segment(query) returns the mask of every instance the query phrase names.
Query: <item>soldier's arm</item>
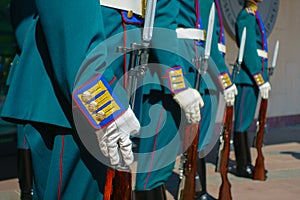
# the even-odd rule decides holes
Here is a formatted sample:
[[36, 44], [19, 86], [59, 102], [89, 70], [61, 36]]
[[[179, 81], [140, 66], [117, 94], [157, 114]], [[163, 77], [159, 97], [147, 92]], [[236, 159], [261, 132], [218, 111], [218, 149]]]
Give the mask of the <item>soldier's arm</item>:
[[[131, 148], [130, 134], [139, 131], [139, 123], [128, 105], [128, 100], [125, 89], [116, 79], [116, 77], [111, 67], [107, 65], [107, 48], [101, 8], [98, 0], [80, 1], [82, 0], [68, 1], [55, 0], [49, 1], [35, 0], [47, 46], [55, 80], [65, 99], [70, 105], [73, 98], [74, 104], [71, 116], [70, 121], [80, 117], [80, 120], [76, 127], [78, 131], [86, 126], [91, 133], [96, 132], [99, 147], [105, 157], [109, 157], [111, 165], [117, 165], [120, 159], [119, 148], [124, 161], [128, 166], [133, 160], [133, 154]], [[83, 130], [85, 135], [88, 130]]]
[[[76, 90], [91, 81], [97, 77], [103, 81], [107, 89], [117, 87], [114, 73], [110, 67], [106, 65], [107, 51], [107, 47], [103, 40], [106, 40], [101, 9], [99, 5], [99, 1], [91, 0], [85, 2], [77, 0], [72, 2], [55, 0], [53, 1], [47, 1], [35, 0], [47, 44], [52, 63], [54, 74], [59, 85], [68, 100], [71, 101], [71, 95], [74, 89]], [[118, 92], [112, 91], [126, 110], [128, 106], [126, 95], [125, 90], [119, 89]]]
[[[155, 62], [159, 63], [159, 68], [152, 68], [159, 74], [161, 83], [166, 88], [165, 92], [170, 93], [175, 93], [182, 90], [186, 89], [186, 85], [184, 79], [184, 69], [182, 59], [179, 55], [179, 43], [176, 32], [177, 24], [177, 18], [179, 11], [179, 2], [176, 0], [162, 0], [157, 2], [157, 6], [154, 25], [155, 28], [153, 34], [152, 43], [152, 47], [154, 47], [153, 54]], [[176, 81], [172, 81], [176, 78]]]
[[[226, 52], [222, 52], [219, 47], [219, 39], [221, 32], [220, 23], [217, 8], [216, 8], [214, 25], [213, 29], [211, 49], [211, 58], [209, 62], [210, 64], [209, 68], [210, 73], [214, 75], [214, 77], [218, 77], [217, 84], [222, 88], [220, 89], [224, 90], [232, 86], [232, 82], [230, 76], [228, 68], [226, 65], [223, 55]], [[211, 1], [201, 1], [202, 9], [201, 11], [205, 28], [206, 30], [208, 26], [209, 16], [209, 12], [204, 8], [208, 7], [212, 6], [213, 0], [209, 0]], [[225, 51], [225, 44], [223, 47], [223, 51]], [[203, 7], [203, 5], [206, 5], [206, 7]]]

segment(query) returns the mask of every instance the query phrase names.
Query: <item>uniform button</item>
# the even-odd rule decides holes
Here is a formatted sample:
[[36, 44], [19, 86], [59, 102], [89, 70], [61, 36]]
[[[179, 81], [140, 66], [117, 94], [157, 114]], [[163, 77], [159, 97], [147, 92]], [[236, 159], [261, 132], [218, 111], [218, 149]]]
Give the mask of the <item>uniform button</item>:
[[91, 112], [95, 112], [97, 108], [97, 103], [94, 101], [92, 101], [88, 106], [88, 110]]
[[131, 9], [129, 12], [128, 10], [127, 16], [129, 19], [133, 17], [133, 11]]
[[100, 111], [96, 113], [96, 120], [99, 121], [103, 121], [104, 120], [106, 115], [105, 116], [105, 112], [101, 111]]
[[84, 103], [85, 103], [90, 100], [92, 96], [91, 96], [90, 92], [86, 91], [82, 94], [81, 99]]

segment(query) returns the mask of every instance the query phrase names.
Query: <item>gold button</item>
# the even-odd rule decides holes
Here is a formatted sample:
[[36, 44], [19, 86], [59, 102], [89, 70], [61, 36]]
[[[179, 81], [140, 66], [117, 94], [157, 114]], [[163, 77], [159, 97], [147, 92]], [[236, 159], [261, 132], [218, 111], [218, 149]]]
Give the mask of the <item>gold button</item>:
[[97, 103], [94, 101], [93, 101], [88, 105], [88, 109], [91, 113], [92, 112], [96, 111], [97, 107]]
[[133, 17], [133, 11], [131, 9], [129, 12], [128, 10], [127, 16], [129, 19]]
[[101, 111], [100, 111], [96, 113], [96, 120], [98, 121], [100, 121], [104, 120], [106, 115], [105, 116], [105, 112]]
[[85, 103], [90, 100], [92, 96], [91, 96], [90, 92], [86, 91], [82, 94], [81, 99], [84, 103]]

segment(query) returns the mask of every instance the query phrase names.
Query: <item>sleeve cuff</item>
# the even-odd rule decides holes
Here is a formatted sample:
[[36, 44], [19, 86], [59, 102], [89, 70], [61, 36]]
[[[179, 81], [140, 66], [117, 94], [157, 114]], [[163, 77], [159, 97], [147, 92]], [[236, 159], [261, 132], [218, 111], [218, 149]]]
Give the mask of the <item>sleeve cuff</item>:
[[253, 77], [255, 82], [257, 86], [261, 86], [262, 85], [265, 83], [263, 76], [261, 72], [254, 74]]
[[183, 72], [182, 66], [174, 66], [176, 67], [168, 68], [166, 74], [167, 72], [168, 85], [169, 89], [171, 92], [172, 93], [179, 93], [177, 92], [187, 89], [184, 77]]
[[112, 122], [116, 118], [122, 114], [125, 110], [124, 106], [122, 105], [120, 100], [116, 96], [113, 91], [110, 85], [105, 79], [102, 75], [97, 75], [89, 81], [76, 90], [73, 94], [73, 98], [77, 106], [90, 124], [96, 129], [100, 129], [106, 126]]
[[232, 86], [233, 84], [231, 80], [230, 76], [228, 72], [224, 72], [222, 73], [218, 76], [218, 78], [219, 82], [222, 89], [224, 90]]

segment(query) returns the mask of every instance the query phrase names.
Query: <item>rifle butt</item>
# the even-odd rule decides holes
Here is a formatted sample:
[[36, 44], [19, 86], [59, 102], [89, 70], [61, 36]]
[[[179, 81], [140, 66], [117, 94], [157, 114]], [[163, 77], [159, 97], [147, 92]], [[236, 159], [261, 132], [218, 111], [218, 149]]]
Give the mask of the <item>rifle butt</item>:
[[255, 167], [254, 166], [253, 178], [254, 180], [258, 180], [265, 181], [266, 179], [265, 168], [264, 161], [264, 157], [261, 155], [257, 157]]
[[221, 186], [219, 192], [219, 198], [217, 199], [222, 200], [232, 200], [231, 189], [231, 185], [229, 181], [224, 181]]
[[259, 180], [263, 181], [266, 180], [265, 167], [264, 162], [264, 158], [262, 150], [264, 134], [264, 126], [266, 122], [266, 113], [267, 109], [268, 101], [267, 99], [262, 99], [261, 102], [259, 113], [259, 129], [257, 133], [256, 140], [257, 157], [254, 169], [253, 175], [253, 179], [255, 180]]

